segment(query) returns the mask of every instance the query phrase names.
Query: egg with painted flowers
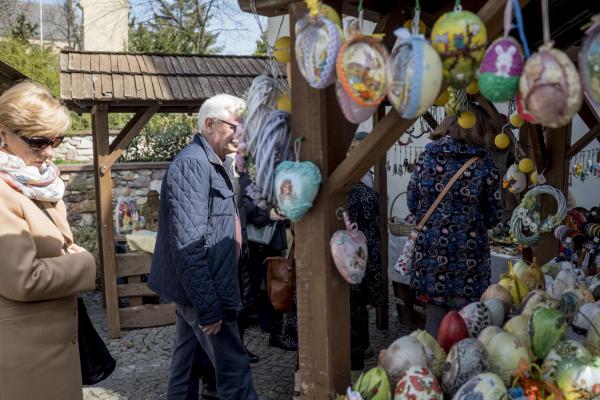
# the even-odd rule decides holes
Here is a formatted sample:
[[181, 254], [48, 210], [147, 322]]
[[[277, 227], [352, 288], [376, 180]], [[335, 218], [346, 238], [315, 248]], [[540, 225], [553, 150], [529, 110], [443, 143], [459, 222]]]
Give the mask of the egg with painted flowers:
[[548, 354], [544, 360], [542, 366], [541, 365], [542, 377], [546, 380], [554, 380], [557, 366], [565, 359], [574, 358], [587, 357], [591, 355], [589, 351], [582, 344], [577, 341], [569, 339], [567, 339], [557, 344]]
[[427, 367], [419, 366], [408, 368], [402, 375], [394, 391], [394, 400], [402, 400], [406, 399], [419, 400], [443, 400], [443, 394], [439, 383], [433, 373]]

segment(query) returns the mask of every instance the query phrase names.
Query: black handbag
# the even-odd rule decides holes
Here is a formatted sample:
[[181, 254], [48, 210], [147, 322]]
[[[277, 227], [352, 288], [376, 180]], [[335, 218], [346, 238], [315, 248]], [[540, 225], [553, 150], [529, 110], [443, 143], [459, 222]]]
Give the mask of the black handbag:
[[92, 385], [101, 382], [110, 376], [116, 367], [116, 361], [110, 353], [106, 345], [94, 327], [89, 317], [84, 302], [79, 296], [77, 299], [78, 305], [78, 329], [79, 345], [80, 361], [83, 385]]
[[[104, 380], [110, 376], [116, 367], [116, 361], [110, 353], [106, 345], [96, 330], [90, 319], [85, 305], [82, 299], [78, 296], [77, 300], [78, 310], [78, 333], [80, 362], [83, 385], [94, 385]], [[52, 222], [56, 224], [51, 216], [45, 208], [39, 202], [35, 201], [36, 204]]]

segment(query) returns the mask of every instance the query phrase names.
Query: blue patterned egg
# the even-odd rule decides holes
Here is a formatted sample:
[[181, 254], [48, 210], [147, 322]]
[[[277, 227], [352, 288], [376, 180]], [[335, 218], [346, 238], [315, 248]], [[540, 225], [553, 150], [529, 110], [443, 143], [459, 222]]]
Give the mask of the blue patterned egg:
[[483, 372], [489, 370], [488, 354], [482, 343], [476, 339], [468, 338], [460, 341], [453, 346], [448, 354], [444, 368], [444, 372], [442, 378], [442, 386], [445, 393], [452, 395], [466, 382], [474, 376]]
[[460, 388], [454, 396], [452, 400], [502, 400], [506, 398], [506, 394], [507, 388], [499, 377], [492, 373], [486, 372], [488, 373], [482, 373], [472, 378], [463, 385]]

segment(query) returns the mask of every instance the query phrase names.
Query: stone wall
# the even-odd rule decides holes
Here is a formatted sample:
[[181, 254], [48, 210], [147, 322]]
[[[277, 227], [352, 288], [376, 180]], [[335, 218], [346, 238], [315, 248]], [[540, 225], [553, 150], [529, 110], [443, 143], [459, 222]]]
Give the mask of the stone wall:
[[[96, 213], [93, 165], [65, 165], [60, 167], [61, 171], [61, 177], [65, 182], [67, 187], [64, 199], [68, 209], [70, 222], [74, 227], [87, 226], [92, 226], [96, 224]], [[134, 198], [140, 208], [146, 201], [147, 195], [150, 190], [160, 191], [160, 185], [169, 162], [156, 162], [154, 163], [127, 163], [115, 164], [112, 171], [113, 187], [113, 210], [118, 197], [123, 196]]]
[[[91, 134], [82, 133], [74, 135], [66, 136], [60, 146], [55, 149], [53, 158], [56, 160], [64, 160], [70, 162], [74, 161], [81, 162], [93, 162], [93, 143]], [[109, 142], [112, 142], [117, 135], [112, 133], [109, 137]]]

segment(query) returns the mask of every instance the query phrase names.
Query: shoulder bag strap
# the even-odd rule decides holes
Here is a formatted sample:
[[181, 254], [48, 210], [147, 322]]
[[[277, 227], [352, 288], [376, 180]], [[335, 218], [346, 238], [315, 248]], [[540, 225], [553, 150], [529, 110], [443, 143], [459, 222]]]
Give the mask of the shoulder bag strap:
[[416, 228], [417, 231], [421, 231], [435, 210], [439, 205], [454, 184], [471, 165], [476, 162], [479, 158], [478, 156], [474, 156], [465, 163], [454, 175], [451, 179], [445, 186], [442, 191], [437, 197], [434, 202], [418, 224]]

